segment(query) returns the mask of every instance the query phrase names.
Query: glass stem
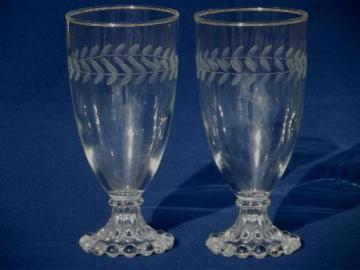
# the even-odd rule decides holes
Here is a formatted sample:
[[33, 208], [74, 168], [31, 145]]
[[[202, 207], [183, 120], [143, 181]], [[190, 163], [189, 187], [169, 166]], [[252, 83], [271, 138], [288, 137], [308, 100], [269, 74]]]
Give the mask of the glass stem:
[[110, 219], [108, 223], [113, 223], [114, 226], [125, 229], [125, 235], [131, 237], [131, 230], [126, 230], [125, 228], [129, 227], [129, 229], [136, 227], [133, 227], [139, 225], [143, 226], [146, 225], [146, 221], [144, 219], [140, 209], [143, 202], [143, 198], [139, 197], [134, 200], [115, 200], [112, 198], [109, 199], [109, 204], [112, 208], [112, 213]]
[[[267, 209], [270, 204], [270, 200], [267, 193], [264, 193], [259, 196], [250, 196], [252, 197], [240, 195], [237, 197], [236, 204], [239, 208], [239, 214], [234, 226], [238, 226], [242, 228], [246, 228], [246, 227], [250, 226], [250, 228], [260, 228], [267, 224], [272, 224], [268, 216]], [[256, 238], [256, 233], [252, 236]], [[253, 230], [254, 232], [257, 230]]]

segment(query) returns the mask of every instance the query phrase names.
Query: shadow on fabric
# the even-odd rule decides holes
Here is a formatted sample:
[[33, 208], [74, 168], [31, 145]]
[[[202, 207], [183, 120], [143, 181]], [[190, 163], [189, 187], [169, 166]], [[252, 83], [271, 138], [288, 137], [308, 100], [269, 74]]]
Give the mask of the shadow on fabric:
[[[166, 197], [160, 203], [154, 212], [151, 223], [153, 226], [168, 230], [188, 221], [194, 220], [219, 211], [235, 204], [235, 199], [233, 194], [228, 187], [222, 176], [213, 162], [210, 162], [187, 180], [175, 190]], [[293, 155], [285, 175], [285, 177], [302, 165], [318, 160], [338, 149], [334, 143], [322, 140], [302, 137], [298, 139]], [[278, 222], [285, 222], [281, 218]]]
[[360, 204], [360, 143], [350, 149], [340, 153], [318, 164], [309, 170], [303, 179], [291, 190], [287, 196], [282, 202], [275, 215], [274, 223], [280, 227], [289, 230], [294, 230], [302, 227], [307, 224], [323, 219], [327, 218], [352, 208]]

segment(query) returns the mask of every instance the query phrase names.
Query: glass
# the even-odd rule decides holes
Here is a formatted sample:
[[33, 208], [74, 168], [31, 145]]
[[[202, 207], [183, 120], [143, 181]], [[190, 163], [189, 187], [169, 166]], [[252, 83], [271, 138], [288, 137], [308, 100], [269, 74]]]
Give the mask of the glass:
[[174, 238], [171, 234], [155, 230], [146, 223], [139, 208], [143, 202], [142, 195], [159, 166], [168, 138], [175, 98], [178, 64], [176, 45], [179, 12], [171, 9], [158, 7], [130, 6], [110, 6], [104, 7], [86, 8], [72, 11], [66, 14], [67, 24], [67, 39], [68, 65], [72, 99], [77, 129], [89, 164], [100, 183], [110, 197], [109, 203], [112, 208], [112, 214], [106, 225], [95, 233], [84, 235], [79, 242], [84, 251], [99, 255], [105, 254], [112, 257], [120, 255], [131, 257], [141, 254], [147, 256], [153, 253], [161, 253], [173, 246]]
[[214, 253], [229, 256], [235, 255], [242, 259], [251, 256], [262, 258], [268, 255], [275, 256], [290, 254], [301, 247], [299, 236], [278, 229], [272, 223], [267, 214], [267, 208], [270, 204], [269, 195], [285, 171], [291, 156], [298, 133], [303, 107], [303, 97], [306, 73], [306, 23], [308, 16], [306, 12], [299, 10], [272, 8], [232, 8], [200, 11], [194, 15], [197, 31], [197, 74], [199, 83], [201, 112], [209, 145], [216, 165], [237, 197], [236, 204], [239, 208], [239, 215], [234, 225], [226, 231], [210, 235], [205, 245]]

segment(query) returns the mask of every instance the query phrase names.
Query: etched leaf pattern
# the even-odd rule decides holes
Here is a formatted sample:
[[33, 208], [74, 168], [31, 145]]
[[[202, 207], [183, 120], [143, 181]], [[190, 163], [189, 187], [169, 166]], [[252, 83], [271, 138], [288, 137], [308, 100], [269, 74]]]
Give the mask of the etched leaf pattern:
[[101, 48], [98, 44], [90, 48], [86, 46], [81, 49], [77, 49], [68, 56], [69, 74], [70, 79], [77, 81], [81, 80], [82, 84], [91, 81], [96, 85], [104, 81], [108, 87], [118, 82], [121, 87], [131, 82], [138, 85], [146, 81], [150, 84], [167, 80], [171, 80], [177, 77], [178, 61], [178, 57], [175, 51], [169, 48], [164, 49], [162, 46], [154, 47], [150, 44], [141, 48], [140, 44], [136, 44], [129, 46], [123, 43], [115, 47], [110, 43]]
[[217, 48], [198, 53], [196, 57], [197, 69], [197, 77], [202, 81], [209, 83], [217, 82], [218, 86], [228, 82], [233, 86], [240, 85], [244, 87], [250, 87], [256, 80], [258, 84], [262, 86], [271, 81], [277, 84], [283, 82], [297, 81], [306, 77], [306, 72], [307, 60], [306, 55], [302, 50], [291, 47], [286, 49], [284, 46], [275, 47], [270, 44], [263, 47], [262, 48], [255, 44], [248, 49], [241, 45], [233, 49], [226, 47], [221, 51]]

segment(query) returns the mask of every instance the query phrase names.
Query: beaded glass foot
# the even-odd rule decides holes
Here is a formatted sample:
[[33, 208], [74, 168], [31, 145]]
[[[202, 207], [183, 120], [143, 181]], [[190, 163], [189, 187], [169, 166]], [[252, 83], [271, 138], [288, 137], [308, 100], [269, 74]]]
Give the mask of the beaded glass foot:
[[262, 201], [242, 201], [238, 198], [237, 203], [240, 209], [239, 215], [234, 225], [230, 228], [223, 232], [210, 235], [205, 245], [215, 254], [220, 254], [227, 257], [234, 256], [241, 258], [252, 256], [256, 258], [263, 258], [269, 255], [275, 257], [282, 255], [288, 255], [299, 249], [301, 245], [299, 237], [293, 234], [280, 230], [273, 225], [268, 216], [266, 210], [269, 203], [269, 199], [265, 199]]
[[110, 204], [113, 208], [112, 214], [107, 224], [96, 233], [84, 235], [79, 242], [84, 251], [90, 253], [97, 255], [107, 255], [111, 257], [116, 257], [122, 255], [129, 258], [139, 255], [149, 256], [154, 253], [159, 254], [173, 247], [174, 238], [171, 234], [159, 230], [157, 231], [148, 225], [141, 214], [140, 207], [142, 200], [140, 200], [135, 203], [127, 203], [110, 200]]

